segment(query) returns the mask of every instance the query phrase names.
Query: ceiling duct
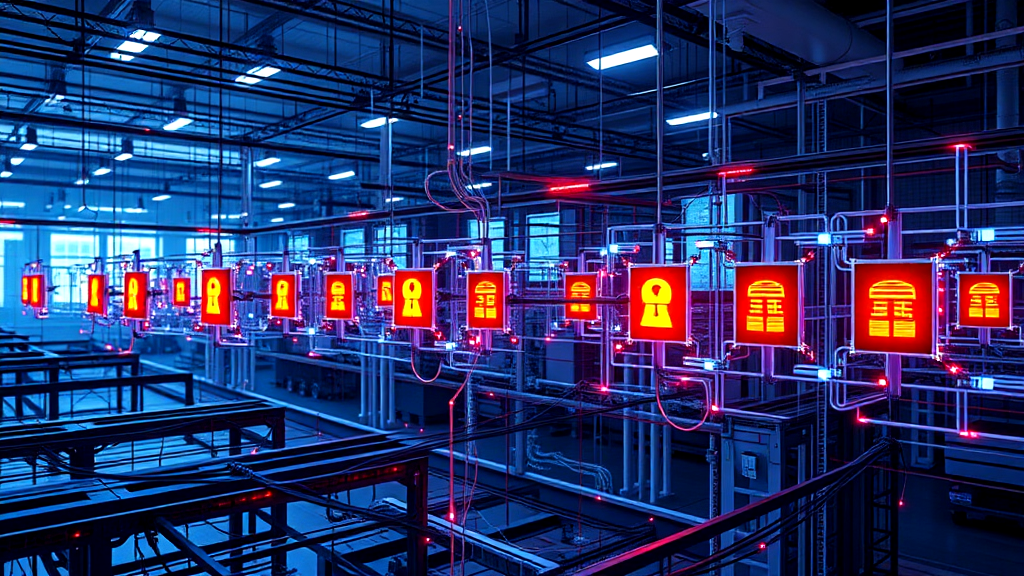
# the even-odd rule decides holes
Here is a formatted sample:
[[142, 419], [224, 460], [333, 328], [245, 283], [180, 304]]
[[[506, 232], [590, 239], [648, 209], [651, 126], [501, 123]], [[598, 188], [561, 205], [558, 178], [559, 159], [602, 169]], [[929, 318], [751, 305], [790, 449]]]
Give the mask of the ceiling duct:
[[[829, 65], [876, 56], [885, 53], [885, 43], [842, 17], [828, 10], [813, 0], [732, 0], [725, 3], [724, 15], [730, 35], [729, 41], [733, 48], [738, 48], [744, 33], [777, 47], [817, 66]], [[847, 79], [870, 73], [884, 73], [884, 66], [845, 69], [834, 73], [838, 76]], [[707, 16], [709, 0], [698, 0], [687, 6]]]

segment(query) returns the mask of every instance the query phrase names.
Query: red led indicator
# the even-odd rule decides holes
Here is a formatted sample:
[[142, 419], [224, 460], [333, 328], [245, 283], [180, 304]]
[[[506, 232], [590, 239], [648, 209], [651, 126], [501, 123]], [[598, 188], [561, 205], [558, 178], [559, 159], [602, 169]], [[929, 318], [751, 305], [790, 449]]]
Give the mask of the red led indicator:
[[201, 302], [201, 323], [208, 325], [229, 326], [232, 320], [233, 304], [232, 294], [233, 290], [233, 270], [229, 268], [212, 269], [202, 269]]
[[149, 276], [148, 272], [126, 272], [124, 276], [123, 317], [138, 320], [144, 320], [148, 318], [149, 308]]
[[394, 288], [393, 292], [394, 302], [394, 318], [393, 323], [395, 327], [411, 328], [434, 329], [435, 281], [434, 268], [420, 269], [397, 270], [394, 275]]
[[181, 307], [187, 307], [191, 305], [191, 278], [179, 277], [181, 278], [174, 278], [172, 282], [172, 302], [174, 306]]
[[1009, 328], [1012, 324], [1011, 312], [1013, 304], [1012, 297], [1012, 276], [1008, 273], [965, 273], [958, 274], [958, 322], [961, 326], [983, 328]]
[[685, 342], [689, 340], [689, 266], [636, 265], [629, 268], [629, 339], [637, 341]]
[[581, 300], [580, 302], [570, 302], [565, 305], [565, 318], [568, 320], [593, 321], [598, 319], [598, 306], [591, 302], [583, 302], [583, 300], [591, 300], [597, 297], [598, 293], [599, 279], [598, 274], [590, 273], [566, 273], [565, 278], [565, 288], [564, 297], [568, 300]]
[[853, 266], [853, 297], [852, 314], [853, 330], [852, 347], [858, 352], [892, 353], [897, 354], [931, 356], [935, 353], [937, 334], [935, 264], [930, 260], [856, 261]]
[[271, 274], [271, 297], [270, 318], [294, 319], [298, 318], [299, 298], [299, 287], [300, 283], [298, 274], [291, 273]]
[[803, 331], [803, 297], [802, 266], [798, 263], [781, 263], [777, 264], [737, 264], [735, 268], [734, 301], [734, 316], [735, 340], [737, 344], [758, 346], [801, 347]]
[[394, 306], [394, 276], [390, 274], [377, 276], [377, 306], [383, 308]]
[[86, 312], [102, 316], [106, 316], [108, 311], [108, 283], [107, 276], [103, 274], [92, 274], [87, 276], [87, 290], [88, 294], [87, 299]]
[[481, 271], [467, 273], [467, 325], [470, 330], [500, 330], [504, 331], [507, 327], [506, 288], [507, 284], [504, 272]]
[[354, 316], [354, 300], [353, 273], [334, 272], [325, 274], [325, 317], [332, 320], [352, 320]]

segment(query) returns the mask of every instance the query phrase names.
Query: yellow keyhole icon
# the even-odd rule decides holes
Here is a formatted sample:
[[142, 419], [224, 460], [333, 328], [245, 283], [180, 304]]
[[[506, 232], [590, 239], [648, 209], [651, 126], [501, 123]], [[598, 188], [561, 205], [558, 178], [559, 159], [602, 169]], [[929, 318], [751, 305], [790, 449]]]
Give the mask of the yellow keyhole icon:
[[641, 290], [641, 299], [644, 304], [644, 311], [639, 325], [646, 327], [659, 328], [673, 328], [671, 317], [668, 312], [668, 305], [672, 299], [672, 287], [662, 278], [652, 278], [645, 282]]
[[221, 314], [219, 303], [219, 297], [221, 293], [221, 284], [217, 278], [210, 278], [207, 284], [207, 296], [206, 313], [213, 315], [217, 315]]
[[331, 311], [346, 311], [345, 300], [345, 284], [341, 281], [335, 281], [331, 287]]
[[275, 291], [277, 296], [277, 301], [275, 307], [278, 311], [290, 311], [291, 309], [289, 298], [289, 284], [286, 280], [282, 279], [277, 282]]
[[402, 289], [402, 293], [405, 300], [402, 315], [407, 318], [417, 318], [422, 317], [422, 311], [419, 300], [422, 296], [422, 286], [419, 280], [415, 279], [407, 279], [403, 284]]
[[93, 278], [91, 282], [90, 301], [90, 307], [96, 307], [100, 306], [100, 298], [99, 291], [100, 293], [101, 280], [98, 278]]
[[178, 282], [176, 288], [176, 294], [175, 298], [178, 302], [182, 302], [186, 300], [185, 293], [185, 286], [184, 282]]
[[127, 306], [128, 310], [138, 310], [138, 297], [139, 289], [138, 280], [134, 278], [131, 278], [128, 283], [128, 302]]

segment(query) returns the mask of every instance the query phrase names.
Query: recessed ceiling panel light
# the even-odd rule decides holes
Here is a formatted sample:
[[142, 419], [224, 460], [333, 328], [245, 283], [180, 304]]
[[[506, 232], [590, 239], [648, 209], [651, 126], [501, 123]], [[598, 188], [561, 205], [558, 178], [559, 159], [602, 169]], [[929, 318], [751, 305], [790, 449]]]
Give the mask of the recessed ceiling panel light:
[[102, 176], [111, 173], [112, 169], [108, 167], [102, 166], [94, 170], [92, 173], [95, 176]]
[[474, 156], [480, 154], [487, 153], [491, 152], [491, 146], [481, 146], [479, 147], [473, 147], [467, 150], [462, 150], [457, 154], [462, 157]]
[[168, 194], [162, 194], [160, 195], [155, 196], [151, 199], [155, 202], [160, 202], [165, 201], [171, 198], [172, 196]]
[[275, 217], [270, 220], [271, 223], [280, 223], [284, 221], [284, 218], [282, 217]]
[[286, 202], [278, 204], [278, 209], [288, 209], [293, 208], [297, 205], [296, 204], [292, 202]]
[[26, 159], [27, 158], [21, 157], [16, 157], [18, 156], [10, 158], [10, 162], [12, 166], [18, 166], [22, 164]]
[[617, 162], [601, 162], [603, 163], [589, 165], [584, 168], [588, 171], [592, 171], [610, 168], [618, 166]]
[[268, 156], [253, 163], [256, 167], [263, 168], [273, 165], [280, 162], [282, 160], [278, 157], [274, 156]]
[[272, 188], [279, 186], [283, 183], [281, 180], [271, 180], [273, 181], [263, 182], [258, 185], [261, 189], [265, 189]]
[[395, 118], [378, 117], [363, 122], [359, 125], [363, 128], [368, 129], [378, 128], [383, 126], [387, 123], [392, 124], [399, 120]]
[[163, 126], [163, 130], [168, 131], [175, 131], [180, 129], [193, 123], [193, 119], [185, 117], [180, 117]]
[[603, 70], [622, 65], [657, 56], [658, 52], [654, 45], [646, 45], [618, 52], [588, 61], [587, 64], [595, 70]]
[[336, 180], [346, 179], [355, 176], [355, 172], [350, 170], [349, 171], [345, 171], [329, 175], [328, 179], [333, 181]]
[[717, 112], [712, 115], [710, 112], [703, 112], [699, 113], [668, 119], [666, 121], [669, 125], [674, 126], [710, 120], [712, 117], [717, 118], [718, 116]]

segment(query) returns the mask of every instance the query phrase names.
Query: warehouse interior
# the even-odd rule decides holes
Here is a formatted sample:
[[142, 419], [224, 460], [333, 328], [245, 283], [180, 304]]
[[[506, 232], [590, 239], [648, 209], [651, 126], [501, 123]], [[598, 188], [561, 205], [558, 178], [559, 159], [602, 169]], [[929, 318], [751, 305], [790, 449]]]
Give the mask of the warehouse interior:
[[1020, 125], [1022, 5], [1011, 0], [0, 0], [0, 572], [3, 576], [224, 575], [376, 576], [713, 575], [733, 576], [901, 574], [934, 576], [1018, 574], [1024, 562], [1024, 132]]

